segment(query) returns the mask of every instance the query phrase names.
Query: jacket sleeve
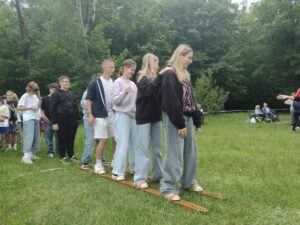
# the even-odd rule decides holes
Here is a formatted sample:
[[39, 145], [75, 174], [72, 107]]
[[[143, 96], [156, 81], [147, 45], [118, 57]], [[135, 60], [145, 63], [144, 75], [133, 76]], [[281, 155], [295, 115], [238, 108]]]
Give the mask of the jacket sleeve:
[[87, 90], [86, 99], [88, 99], [92, 101], [96, 100], [96, 92], [97, 94], [96, 87], [96, 79], [92, 80], [88, 86]]
[[53, 124], [57, 124], [57, 120], [56, 111], [58, 103], [58, 97], [59, 97], [57, 92], [56, 92], [51, 96], [50, 107], [50, 113], [52, 121]]
[[161, 76], [167, 76], [163, 78], [164, 80], [162, 88], [162, 108], [168, 116], [171, 121], [178, 129], [182, 129], [186, 127], [185, 120], [183, 116], [182, 101], [180, 94], [181, 90], [177, 89], [180, 88], [180, 84], [179, 86], [177, 85], [178, 81], [176, 75], [174, 75], [174, 72], [165, 72], [167, 73]]
[[121, 104], [126, 94], [127, 93], [123, 90], [122, 89], [120, 83], [117, 81], [115, 81], [113, 87], [112, 101], [113, 105], [117, 105], [116, 106]]

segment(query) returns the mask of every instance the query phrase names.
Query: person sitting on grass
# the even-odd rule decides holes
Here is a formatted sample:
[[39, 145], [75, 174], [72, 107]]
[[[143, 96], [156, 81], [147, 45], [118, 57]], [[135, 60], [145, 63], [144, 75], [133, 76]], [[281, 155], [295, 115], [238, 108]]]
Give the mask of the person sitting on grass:
[[254, 118], [256, 122], [261, 122], [263, 121], [265, 117], [263, 112], [261, 111], [260, 106], [261, 105], [256, 105], [255, 108], [254, 112], [251, 114], [251, 118]]
[[0, 136], [1, 140], [0, 147], [1, 150], [5, 150], [8, 147], [6, 141], [6, 135], [8, 134], [9, 128], [9, 122], [8, 122], [10, 115], [9, 109], [6, 105], [2, 104], [4, 103], [3, 97], [1, 95], [0, 97]]
[[267, 123], [268, 122], [272, 122], [274, 117], [275, 117], [275, 115], [274, 111], [270, 109], [267, 103], [263, 103], [263, 108], [261, 110], [264, 115], [265, 115]]

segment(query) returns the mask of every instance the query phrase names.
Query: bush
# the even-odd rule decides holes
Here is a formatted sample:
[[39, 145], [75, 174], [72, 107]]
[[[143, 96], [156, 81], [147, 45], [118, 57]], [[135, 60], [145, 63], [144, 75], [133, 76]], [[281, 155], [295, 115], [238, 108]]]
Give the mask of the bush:
[[202, 74], [201, 77], [196, 80], [196, 82], [194, 90], [194, 94], [195, 100], [196, 102], [201, 104], [202, 108], [207, 112], [213, 113], [224, 109], [224, 105], [228, 99], [229, 92], [222, 89], [217, 86], [215, 81], [212, 76], [212, 72], [210, 71], [209, 70], [207, 74]]

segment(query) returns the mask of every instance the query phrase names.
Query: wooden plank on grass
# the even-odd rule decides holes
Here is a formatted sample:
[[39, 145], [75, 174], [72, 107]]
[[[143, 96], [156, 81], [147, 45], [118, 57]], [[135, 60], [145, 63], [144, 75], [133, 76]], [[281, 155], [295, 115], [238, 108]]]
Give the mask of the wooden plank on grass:
[[[182, 207], [191, 209], [195, 211], [203, 213], [207, 213], [208, 211], [208, 209], [200, 205], [184, 200], [181, 199], [180, 201], [170, 201], [166, 198], [161, 195], [159, 191], [151, 188], [146, 188], [148, 189], [137, 189], [140, 190], [164, 199], [167, 200], [172, 203], [182, 206]], [[103, 177], [107, 179], [112, 180], [118, 183], [135, 188], [136, 188], [131, 181], [127, 180], [119, 181], [117, 181], [111, 178], [111, 175], [105, 174], [101, 175], [96, 175], [102, 177]], [[90, 170], [86, 170], [88, 171], [94, 174], [95, 174], [93, 170], [91, 168]]]

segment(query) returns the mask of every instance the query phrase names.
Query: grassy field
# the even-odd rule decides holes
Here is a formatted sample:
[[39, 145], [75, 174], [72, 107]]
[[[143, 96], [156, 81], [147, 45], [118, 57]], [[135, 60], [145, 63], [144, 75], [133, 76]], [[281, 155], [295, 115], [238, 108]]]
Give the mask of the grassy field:
[[[5, 152], [0, 154], [0, 169], [1, 173], [0, 194], [0, 224], [3, 225], [68, 224], [94, 225], [99, 224], [158, 224], [171, 224], [240, 225], [300, 225], [300, 154], [299, 150], [300, 138], [300, 132], [292, 133], [288, 123], [289, 115], [281, 115], [281, 120], [287, 123], [274, 124], [245, 124], [246, 113], [234, 114], [208, 116], [202, 133], [198, 134], [199, 158], [199, 166], [196, 178], [205, 189], [225, 195], [226, 200], [221, 201], [188, 192], [181, 193], [182, 198], [204, 206], [209, 209], [208, 214], [201, 214], [170, 203], [162, 199], [102, 178], [80, 170], [78, 164], [62, 165], [58, 159], [47, 159], [44, 143], [38, 155], [43, 158], [32, 165], [21, 164], [22, 150]], [[76, 139], [76, 153], [79, 159], [82, 153], [84, 138], [83, 128], [81, 126]], [[111, 158], [108, 148], [106, 158]], [[43, 170], [56, 169], [58, 170], [43, 172]]]

